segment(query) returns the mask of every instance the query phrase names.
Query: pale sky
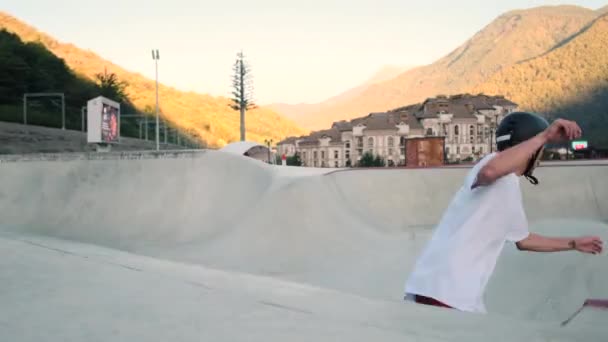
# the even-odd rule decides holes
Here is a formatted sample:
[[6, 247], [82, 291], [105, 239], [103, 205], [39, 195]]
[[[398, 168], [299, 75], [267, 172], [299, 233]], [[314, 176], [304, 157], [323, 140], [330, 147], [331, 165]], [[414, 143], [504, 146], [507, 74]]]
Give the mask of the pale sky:
[[154, 66], [150, 53], [151, 47], [160, 49], [159, 81], [179, 89], [225, 96], [230, 94], [231, 67], [238, 50], [243, 49], [251, 65], [254, 77], [255, 97], [259, 104], [275, 102], [295, 103], [320, 101], [361, 83], [385, 65], [419, 65], [428, 64], [450, 52], [505, 11], [547, 5], [572, 4], [595, 9], [607, 4], [607, 0], [573, 0], [568, 2], [535, 0], [486, 1], [480, 0], [416, 0], [305, 0], [296, 2], [285, 0], [162, 0], [107, 0], [101, 1], [79, 0], [1, 0], [0, 8], [60, 40], [91, 50], [125, 68], [154, 78]]

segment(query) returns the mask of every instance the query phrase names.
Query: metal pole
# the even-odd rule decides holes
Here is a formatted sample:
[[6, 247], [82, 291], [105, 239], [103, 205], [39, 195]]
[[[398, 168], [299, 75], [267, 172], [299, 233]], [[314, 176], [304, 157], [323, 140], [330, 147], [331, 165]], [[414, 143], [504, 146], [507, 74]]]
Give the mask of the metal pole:
[[85, 106], [82, 106], [81, 109], [81, 128], [82, 132], [85, 132]]
[[159, 141], [159, 114], [158, 93], [158, 52], [157, 52], [155, 60], [155, 64], [156, 82], [156, 150], [158, 151], [160, 150]]
[[148, 132], [149, 128], [148, 123], [148, 118], [146, 114], [144, 117], [145, 134], [145, 140], [148, 141]]
[[64, 130], [66, 129], [65, 122], [65, 99], [64, 94], [61, 95], [62, 103], [62, 130]]
[[493, 152], [494, 142], [495, 137], [496, 133], [496, 117], [494, 114], [494, 122], [492, 124], [492, 128], [491, 132], [492, 134], [490, 138], [491, 138], [491, 152]]
[[163, 120], [164, 132], [164, 144], [167, 144], [167, 122]]
[[142, 124], [141, 120], [142, 119], [138, 120], [139, 126], [139, 138], [141, 141], [142, 137]]
[[494, 133], [493, 132], [493, 123], [491, 118], [490, 117], [490, 121], [488, 125], [489, 137], [489, 153], [491, 154], [493, 151], [493, 137], [492, 137]]
[[27, 125], [27, 95], [24, 94], [23, 99], [23, 115], [24, 125]]

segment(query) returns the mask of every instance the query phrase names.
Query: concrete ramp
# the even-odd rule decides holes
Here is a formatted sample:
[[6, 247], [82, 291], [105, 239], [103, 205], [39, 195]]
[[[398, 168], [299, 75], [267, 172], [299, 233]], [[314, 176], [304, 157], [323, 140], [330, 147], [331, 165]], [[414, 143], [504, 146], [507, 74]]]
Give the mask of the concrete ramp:
[[104, 160], [86, 160], [61, 157], [66, 160], [14, 162], [0, 164], [0, 181], [3, 185], [0, 191], [0, 208], [4, 226], [48, 235], [124, 248], [150, 244], [171, 245], [203, 237], [211, 237], [235, 225], [254, 208], [271, 184], [272, 175], [263, 163], [220, 153], [181, 154], [168, 160], [163, 158], [152, 158], [145, 154], [139, 159], [122, 159], [121, 155], [109, 156]]
[[[221, 300], [206, 296], [198, 298], [201, 314], [208, 315], [205, 303], [232, 305], [237, 315], [251, 315], [250, 325], [270, 317], [285, 325], [265, 328], [279, 330], [302, 323], [315, 325], [303, 340], [355, 339], [353, 333], [389, 340], [417, 336], [423, 341], [482, 340], [489, 335], [500, 341], [501, 330], [518, 325], [525, 340], [569, 340], [566, 335], [596, 337], [608, 333], [607, 327], [598, 327], [587, 311], [565, 327], [558, 326], [588, 298], [608, 298], [607, 255], [591, 256], [574, 253], [546, 254], [523, 253], [508, 245], [486, 292], [489, 314], [480, 323], [470, 315], [405, 304], [402, 300], [404, 280], [469, 168], [346, 170], [276, 167], [248, 158], [215, 151], [205, 152], [49, 155], [0, 158], [0, 248], [0, 258], [6, 259], [11, 250], [29, 250], [42, 258], [48, 251], [87, 260], [101, 260], [107, 265], [141, 273], [143, 269], [162, 269], [162, 274], [189, 267], [226, 273], [223, 279], [232, 279]], [[522, 180], [526, 209], [534, 231], [556, 236], [592, 234], [608, 239], [608, 163], [546, 164], [537, 171], [542, 184], [535, 187]], [[257, 310], [255, 306], [235, 304], [246, 295], [276, 309], [319, 313], [314, 307], [343, 306], [343, 310], [327, 311], [311, 321], [293, 316], [295, 324]], [[46, 291], [30, 277], [26, 260], [13, 267], [6, 263], [12, 282], [0, 282], [0, 293], [8, 293], [23, 285], [26, 297]], [[161, 310], [161, 306], [127, 300], [131, 305], [116, 310], [134, 315], [145, 310]], [[223, 336], [216, 328], [213, 340], [254, 340], [228, 329]], [[340, 319], [339, 330], [322, 330], [319, 319]], [[380, 310], [366, 323], [362, 315], [354, 318], [350, 313], [369, 309]], [[17, 322], [19, 318], [0, 308], [0, 322]], [[181, 281], [200, 271], [186, 270], [174, 276]], [[71, 283], [91, 287], [91, 294], [101, 289], [75, 278]], [[197, 276], [197, 285], [216, 281], [214, 277]], [[477, 325], [481, 330], [469, 336], [461, 329]], [[133, 283], [146, 282], [149, 275], [133, 277]], [[89, 302], [80, 310], [85, 313], [97, 304]], [[181, 301], [197, 295], [186, 289]], [[430, 322], [445, 329], [433, 334]], [[280, 333], [271, 338], [296, 340]], [[66, 335], [56, 334], [50, 340], [65, 340]], [[389, 334], [377, 334], [370, 332], [379, 327]], [[425, 322], [415, 320], [422, 311]], [[57, 282], [47, 273], [45, 281]], [[94, 273], [97, 263], [85, 271]], [[38, 309], [23, 307], [23, 313]], [[75, 284], [64, 283], [65, 291]], [[297, 300], [306, 292], [306, 301]], [[38, 317], [44, 320], [44, 309]], [[399, 321], [406, 316], [409, 323]], [[111, 275], [102, 282], [111, 282]]]

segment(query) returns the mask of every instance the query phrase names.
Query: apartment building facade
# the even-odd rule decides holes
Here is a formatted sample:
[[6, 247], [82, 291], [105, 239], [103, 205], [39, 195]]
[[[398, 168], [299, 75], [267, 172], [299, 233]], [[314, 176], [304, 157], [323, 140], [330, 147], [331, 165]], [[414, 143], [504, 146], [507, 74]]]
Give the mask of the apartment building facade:
[[428, 99], [422, 103], [399, 108], [384, 113], [372, 113], [364, 117], [334, 123], [330, 129], [314, 132], [306, 137], [291, 137], [277, 144], [278, 153], [290, 156], [298, 153], [304, 166], [319, 167], [346, 167], [356, 165], [366, 151], [385, 159], [387, 166], [406, 166], [406, 141], [411, 138], [434, 137], [444, 137], [445, 157], [447, 161], [476, 160], [496, 149], [494, 138], [495, 129], [505, 115], [517, 110], [517, 105], [501, 96], [473, 95], [463, 94], [449, 97], [443, 95]]

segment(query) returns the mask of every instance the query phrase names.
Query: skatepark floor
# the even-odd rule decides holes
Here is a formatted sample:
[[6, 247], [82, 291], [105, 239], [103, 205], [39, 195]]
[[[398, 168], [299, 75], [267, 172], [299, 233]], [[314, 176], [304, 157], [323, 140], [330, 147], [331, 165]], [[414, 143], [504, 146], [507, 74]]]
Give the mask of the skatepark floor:
[[[0, 304], [0, 341], [342, 341], [581, 341], [608, 341], [607, 310], [586, 307], [565, 326], [561, 326], [588, 298], [608, 298], [607, 255], [593, 256], [570, 252], [548, 254], [520, 252], [507, 244], [486, 292], [487, 314], [472, 314], [403, 302], [403, 286], [409, 271], [468, 168], [341, 170], [270, 166], [251, 159], [215, 151], [174, 153], [41, 155], [34, 158], [0, 156]], [[536, 172], [541, 182], [537, 187], [521, 182], [526, 210], [533, 231], [554, 236], [597, 235], [608, 239], [608, 162], [545, 164]]]

